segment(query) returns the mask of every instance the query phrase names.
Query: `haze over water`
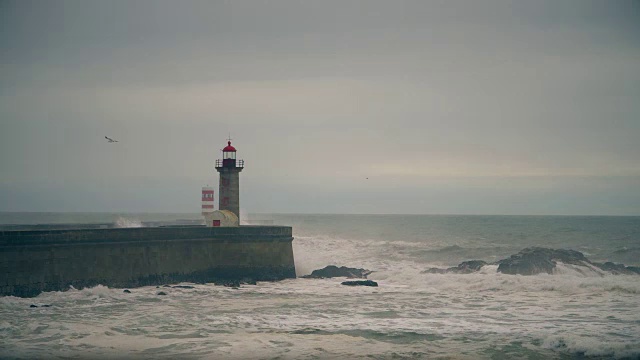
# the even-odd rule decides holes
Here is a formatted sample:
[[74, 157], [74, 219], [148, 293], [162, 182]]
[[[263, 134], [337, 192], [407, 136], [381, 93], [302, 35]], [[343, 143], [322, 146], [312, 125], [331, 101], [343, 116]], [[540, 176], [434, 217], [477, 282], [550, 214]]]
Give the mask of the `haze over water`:
[[[637, 359], [640, 355], [640, 281], [638, 276], [578, 272], [573, 266], [560, 264], [553, 275], [520, 276], [496, 273], [496, 266], [486, 266], [479, 274], [423, 274], [425, 268], [453, 266], [464, 260], [481, 259], [491, 262], [530, 246], [576, 249], [592, 260], [621, 262], [630, 265], [640, 265], [640, 217], [345, 215], [261, 215], [248, 215], [244, 222], [271, 220], [278, 224], [293, 226], [296, 267], [299, 276], [330, 264], [373, 269], [369, 278], [379, 283], [379, 288], [340, 286], [341, 279], [299, 279], [230, 288], [208, 284], [193, 284], [194, 289], [144, 287], [131, 290], [131, 294], [101, 286], [89, 289], [44, 293], [33, 299], [0, 297], [0, 358], [94, 357], [99, 358], [195, 358], [239, 359], [438, 358], [484, 359], [517, 358], [544, 359], [603, 358]], [[165, 220], [175, 215], [129, 214], [129, 222]], [[92, 215], [91, 221], [111, 222], [123, 215], [115, 214]], [[52, 307], [29, 308], [30, 304], [48, 304]], [[180, 216], [175, 219], [197, 218], [197, 214]], [[22, 214], [25, 223], [33, 223], [28, 214]], [[168, 296], [155, 295], [162, 289]]]

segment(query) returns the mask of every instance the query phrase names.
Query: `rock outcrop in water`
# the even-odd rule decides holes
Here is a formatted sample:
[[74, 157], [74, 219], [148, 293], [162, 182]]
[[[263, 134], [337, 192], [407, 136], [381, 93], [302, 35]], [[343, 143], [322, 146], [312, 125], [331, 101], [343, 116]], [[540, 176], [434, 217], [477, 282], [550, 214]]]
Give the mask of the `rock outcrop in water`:
[[447, 273], [466, 274], [476, 272], [480, 270], [483, 266], [487, 264], [485, 261], [479, 260], [471, 260], [469, 261], [465, 261], [459, 264], [458, 266], [445, 269], [436, 268], [432, 268], [423, 272], [428, 273], [441, 273], [439, 274]]
[[626, 266], [622, 264], [618, 264], [611, 262], [607, 262], [603, 263], [591, 263], [594, 265], [603, 270], [610, 272], [615, 275], [622, 274], [640, 274], [640, 267], [634, 266]]
[[346, 281], [341, 283], [342, 285], [351, 286], [365, 286], [378, 287], [378, 283], [374, 281], [370, 280], [361, 280], [357, 281]]
[[[601, 263], [590, 262], [581, 252], [573, 250], [555, 249], [536, 247], [527, 248], [508, 258], [493, 263], [493, 265], [499, 265], [497, 271], [505, 274], [534, 275], [542, 273], [552, 274], [554, 271], [558, 262], [566, 264], [578, 266], [593, 271], [595, 268], [615, 274], [640, 274], [640, 267], [631, 266], [627, 266], [610, 262]], [[428, 269], [423, 273], [447, 273], [466, 274], [478, 271], [488, 263], [481, 260], [472, 260], [460, 263], [458, 266], [446, 269], [434, 268]]]
[[372, 273], [372, 271], [366, 269], [354, 268], [344, 267], [346, 266], [338, 267], [333, 265], [329, 265], [322, 269], [315, 270], [309, 275], [302, 276], [302, 278], [329, 278], [338, 277], [357, 278], [361, 278], [366, 279], [368, 275]]
[[552, 274], [558, 261], [567, 264], [582, 266], [588, 266], [592, 263], [580, 252], [573, 250], [554, 249], [534, 247], [535, 248], [527, 248], [514, 255], [509, 258], [498, 261], [498, 272], [510, 274], [533, 275], [543, 273]]

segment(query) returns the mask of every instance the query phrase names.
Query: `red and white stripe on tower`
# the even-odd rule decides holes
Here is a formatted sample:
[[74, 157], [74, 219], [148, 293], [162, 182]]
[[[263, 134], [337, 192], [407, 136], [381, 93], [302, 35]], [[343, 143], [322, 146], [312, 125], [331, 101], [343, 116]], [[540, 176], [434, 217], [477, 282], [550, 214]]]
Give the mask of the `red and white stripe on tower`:
[[202, 187], [202, 212], [203, 216], [205, 214], [214, 212], [214, 191], [213, 187]]

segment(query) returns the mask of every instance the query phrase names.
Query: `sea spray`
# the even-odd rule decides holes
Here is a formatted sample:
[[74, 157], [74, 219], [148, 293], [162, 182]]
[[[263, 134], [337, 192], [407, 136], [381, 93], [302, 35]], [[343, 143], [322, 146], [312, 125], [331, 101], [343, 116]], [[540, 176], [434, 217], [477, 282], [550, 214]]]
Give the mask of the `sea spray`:
[[142, 222], [136, 219], [124, 218], [126, 217], [119, 216], [114, 222], [114, 227], [119, 228], [136, 228], [143, 227], [143, 226]]

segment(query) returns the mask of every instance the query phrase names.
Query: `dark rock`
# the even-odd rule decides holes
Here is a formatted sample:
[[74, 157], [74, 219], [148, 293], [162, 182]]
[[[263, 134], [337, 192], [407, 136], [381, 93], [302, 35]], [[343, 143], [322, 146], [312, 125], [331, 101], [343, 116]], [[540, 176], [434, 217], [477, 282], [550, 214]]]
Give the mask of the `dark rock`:
[[534, 247], [525, 249], [507, 259], [500, 260], [498, 263], [498, 272], [508, 274], [533, 275], [543, 273], [552, 274], [556, 266], [556, 260], [568, 264], [587, 266], [590, 264], [589, 260], [580, 252], [573, 250], [554, 249]]
[[457, 273], [470, 273], [479, 271], [481, 268], [487, 264], [485, 261], [479, 260], [469, 260], [471, 261], [467, 261], [463, 262], [456, 267], [457, 271]]
[[131, 293], [131, 291], [127, 289], [123, 290], [123, 293]]
[[608, 271], [615, 275], [622, 274], [630, 275], [635, 274], [640, 274], [640, 267], [630, 266], [626, 266], [623, 264], [618, 264], [611, 262], [607, 262], [603, 263], [591, 263], [602, 270]]
[[322, 269], [315, 270], [309, 275], [302, 276], [302, 278], [330, 278], [337, 277], [358, 278], [362, 278], [366, 279], [368, 275], [372, 273], [372, 271], [364, 269], [344, 267], [345, 266], [339, 267], [333, 265], [329, 265]]
[[31, 303], [30, 308], [37, 308], [38, 306], [34, 304], [32, 304]]
[[182, 285], [177, 285], [172, 287], [175, 288], [188, 289], [192, 289], [196, 288], [194, 286]]
[[45, 305], [41, 305], [41, 307], [46, 307], [44, 308], [48, 307], [51, 307], [51, 305], [47, 304], [43, 304]]
[[377, 287], [378, 285], [378, 283], [374, 281], [370, 280], [359, 280], [357, 281], [346, 281], [341, 283], [342, 285], [353, 286], [368, 286]]
[[479, 260], [472, 260], [468, 261], [465, 261], [459, 264], [458, 266], [445, 269], [437, 268], [430, 268], [422, 272], [424, 273], [435, 273], [442, 274], [446, 273], [467, 274], [479, 271], [483, 266], [487, 264], [485, 261]]
[[173, 286], [166, 284], [162, 286], [165, 288], [170, 288]]
[[[620, 274], [640, 274], [640, 267], [632, 266], [627, 266], [611, 262], [599, 263], [591, 262], [580, 252], [574, 250], [554, 249], [535, 247], [527, 248], [512, 256], [506, 259], [501, 260], [493, 264], [498, 266], [497, 271], [506, 274], [533, 275], [543, 273], [552, 274], [558, 262], [566, 264], [581, 266], [575, 269], [583, 274], [582, 269], [592, 272], [594, 267], [611, 273], [615, 275]], [[466, 274], [479, 271], [487, 263], [480, 260], [463, 261], [458, 266], [445, 269], [439, 268], [429, 268], [422, 273], [433, 273], [442, 274], [447, 273]]]
[[167, 295], [167, 293], [160, 291], [162, 292], [158, 292], [157, 295], [163, 296]]

